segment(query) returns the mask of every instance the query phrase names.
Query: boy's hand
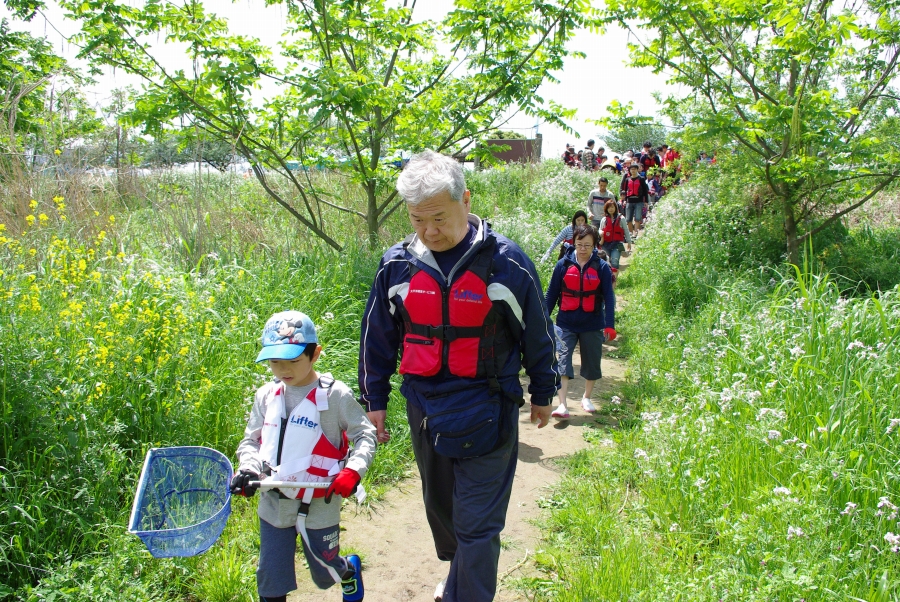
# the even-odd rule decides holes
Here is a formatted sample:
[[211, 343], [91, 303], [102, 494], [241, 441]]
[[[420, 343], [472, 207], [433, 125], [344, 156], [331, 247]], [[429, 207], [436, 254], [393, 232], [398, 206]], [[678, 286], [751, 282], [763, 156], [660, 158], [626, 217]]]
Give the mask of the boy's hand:
[[614, 328], [605, 328], [604, 333], [606, 342], [608, 342], [616, 339], [617, 333]]
[[357, 487], [361, 479], [360, 475], [355, 470], [348, 468], [344, 468], [336, 476], [326, 491], [325, 502], [330, 503], [332, 495], [336, 493], [340, 496], [345, 498], [350, 497]]
[[390, 439], [390, 434], [385, 429], [385, 425], [387, 410], [375, 411], [367, 412], [367, 416], [369, 420], [376, 428], [377, 434], [376, 438], [378, 443], [387, 443]]
[[234, 474], [230, 484], [230, 492], [234, 495], [241, 495], [247, 497], [252, 497], [256, 492], [259, 487], [250, 485], [251, 482], [257, 482], [261, 480], [261, 476], [257, 473], [253, 471], [245, 469], [241, 469], [238, 473]]

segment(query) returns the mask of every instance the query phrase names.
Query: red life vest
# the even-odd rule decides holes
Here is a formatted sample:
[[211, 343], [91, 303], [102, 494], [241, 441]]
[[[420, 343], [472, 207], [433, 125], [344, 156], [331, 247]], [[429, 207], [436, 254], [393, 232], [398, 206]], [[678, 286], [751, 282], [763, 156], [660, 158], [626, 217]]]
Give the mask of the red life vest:
[[495, 239], [488, 238], [466, 271], [447, 288], [425, 271], [410, 263], [410, 278], [408, 290], [401, 309], [404, 327], [403, 351], [399, 370], [400, 374], [431, 376], [438, 374], [444, 366], [454, 376], [475, 378], [487, 377], [492, 387], [500, 387], [496, 382], [497, 365], [506, 360], [508, 335], [499, 312], [490, 299], [488, 293], [488, 282], [492, 267]]
[[574, 311], [580, 309], [586, 312], [599, 312], [602, 306], [601, 299], [600, 277], [597, 267], [597, 262], [592, 260], [587, 263], [583, 270], [576, 264], [570, 265], [562, 279], [560, 311]]
[[620, 216], [618, 213], [613, 217], [611, 217], [607, 214], [605, 218], [605, 224], [603, 230], [603, 239], [604, 243], [613, 242], [623, 242], [625, 239], [625, 234], [620, 222]]
[[626, 197], [630, 199], [633, 198], [639, 198], [641, 195], [641, 178], [639, 177], [637, 178], [628, 178], [626, 185]]

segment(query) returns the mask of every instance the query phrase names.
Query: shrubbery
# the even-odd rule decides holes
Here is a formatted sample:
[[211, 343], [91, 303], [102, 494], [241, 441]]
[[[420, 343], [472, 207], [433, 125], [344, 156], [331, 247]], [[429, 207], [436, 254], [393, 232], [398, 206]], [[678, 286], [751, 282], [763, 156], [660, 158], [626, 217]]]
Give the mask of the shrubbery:
[[[725, 237], [722, 229], [744, 224], [702, 181], [679, 189], [659, 207], [621, 284], [629, 300], [619, 322], [631, 359], [631, 376], [624, 392], [638, 426], [592, 437], [601, 444], [570, 459], [570, 472], [551, 501], [551, 548], [539, 561], [558, 578], [532, 583], [541, 600], [770, 600], [895, 599], [900, 593], [899, 481], [896, 470], [900, 417], [900, 381], [895, 367], [900, 363], [900, 290], [885, 291], [878, 297], [845, 297], [833, 279], [801, 270], [780, 272], [765, 261], [758, 231]], [[722, 233], [720, 240], [706, 240], [705, 231]]]

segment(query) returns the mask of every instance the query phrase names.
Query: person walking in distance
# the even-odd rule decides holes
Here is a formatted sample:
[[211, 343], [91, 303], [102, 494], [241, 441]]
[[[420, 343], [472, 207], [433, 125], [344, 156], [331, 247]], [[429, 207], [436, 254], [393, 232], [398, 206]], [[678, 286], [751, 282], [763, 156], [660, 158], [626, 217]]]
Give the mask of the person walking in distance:
[[626, 205], [625, 217], [630, 232], [633, 236], [640, 227], [642, 222], [642, 211], [645, 203], [649, 202], [649, 190], [646, 181], [639, 174], [639, 168], [638, 164], [632, 163], [629, 167], [629, 176], [622, 179], [620, 190], [621, 196], [625, 199]]
[[399, 366], [412, 445], [422, 484], [424, 503], [438, 558], [450, 563], [447, 576], [438, 583], [433, 599], [445, 602], [488, 602], [495, 598], [500, 547], [518, 455], [518, 412], [525, 399], [518, 375], [522, 366], [530, 378], [531, 418], [541, 428], [549, 424], [551, 400], [558, 387], [553, 332], [534, 265], [515, 243], [492, 230], [487, 222], [470, 213], [470, 192], [466, 190], [462, 166], [454, 160], [429, 150], [413, 156], [398, 178], [397, 190], [404, 199], [414, 234], [386, 251], [375, 275], [362, 320], [359, 366], [360, 399], [382, 443], [391, 437], [384, 424], [393, 374], [398, 371], [398, 353], [402, 350]]
[[600, 221], [599, 226], [600, 242], [602, 247], [607, 253], [611, 267], [615, 270], [619, 269], [621, 253], [627, 244], [627, 252], [631, 251], [632, 238], [624, 215], [619, 212], [618, 204], [613, 200], [608, 200], [604, 207], [604, 216]]
[[608, 189], [608, 179], [605, 177], [601, 177], [598, 182], [598, 186], [589, 193], [587, 201], [587, 212], [591, 223], [595, 228], [599, 228], [599, 224], [604, 215], [604, 208], [607, 201], [611, 199], [617, 202], [618, 198], [614, 192]]

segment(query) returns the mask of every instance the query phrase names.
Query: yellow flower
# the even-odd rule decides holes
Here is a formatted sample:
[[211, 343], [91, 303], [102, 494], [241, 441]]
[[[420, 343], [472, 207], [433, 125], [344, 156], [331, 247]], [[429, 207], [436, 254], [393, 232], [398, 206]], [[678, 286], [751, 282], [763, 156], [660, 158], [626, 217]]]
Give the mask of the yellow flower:
[[47, 223], [48, 219], [49, 219], [47, 215], [43, 213], [41, 213], [38, 217], [39, 220], [42, 225]]
[[134, 362], [139, 364], [142, 363], [143, 359], [141, 356], [135, 356], [134, 361]]
[[114, 215], [110, 215], [109, 217], [109, 221], [110, 223], [114, 223], [115, 221], [115, 217]]
[[62, 151], [59, 149], [55, 149], [54, 152], [54, 154], [58, 156], [62, 154]]
[[36, 200], [32, 199], [29, 203], [29, 207], [33, 210], [37, 208], [38, 204]]
[[29, 255], [33, 257], [35, 256], [37, 251], [36, 250], [35, 248], [30, 248], [28, 252], [29, 252]]
[[33, 215], [29, 215], [25, 217], [27, 224], [30, 226], [34, 224], [35, 220], [35, 216]]
[[0, 232], [2, 232], [6, 230], [6, 228], [5, 224], [1, 223], [0, 224]]
[[179, 355], [183, 356], [187, 355], [189, 351], [189, 347], [187, 346], [183, 346], [179, 351]]

